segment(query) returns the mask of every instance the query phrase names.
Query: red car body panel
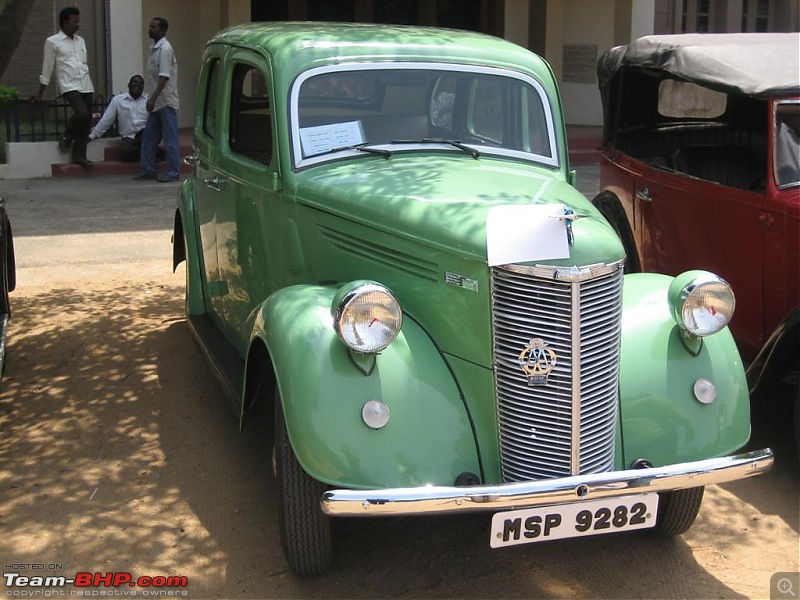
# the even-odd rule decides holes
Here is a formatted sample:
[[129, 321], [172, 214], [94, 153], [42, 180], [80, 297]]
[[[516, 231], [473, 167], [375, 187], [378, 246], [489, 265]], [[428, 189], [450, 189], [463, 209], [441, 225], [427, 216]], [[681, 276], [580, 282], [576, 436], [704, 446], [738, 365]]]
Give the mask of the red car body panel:
[[[699, 268], [719, 274], [733, 286], [737, 300], [736, 312], [730, 326], [745, 358], [752, 359], [770, 334], [790, 311], [800, 303], [800, 187], [778, 189], [773, 169], [769, 169], [765, 192], [742, 190], [659, 168], [607, 147], [601, 160], [601, 190], [612, 192], [621, 202], [631, 227], [642, 270], [676, 275], [684, 271]], [[769, 143], [769, 164], [772, 164], [773, 145]], [[769, 140], [773, 135], [773, 121], [770, 125]]]

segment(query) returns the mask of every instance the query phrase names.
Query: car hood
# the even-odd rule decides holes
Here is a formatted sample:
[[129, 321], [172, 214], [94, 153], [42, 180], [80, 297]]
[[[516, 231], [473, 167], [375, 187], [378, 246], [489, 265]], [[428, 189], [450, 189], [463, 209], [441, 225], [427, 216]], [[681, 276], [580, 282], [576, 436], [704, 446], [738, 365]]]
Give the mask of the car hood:
[[398, 153], [389, 158], [369, 157], [317, 167], [300, 174], [296, 193], [298, 202], [393, 234], [407, 237], [479, 260], [486, 261], [486, 223], [488, 212], [493, 206], [504, 205], [563, 203], [580, 217], [573, 223], [574, 245], [570, 247], [570, 258], [559, 261], [546, 261], [554, 264], [575, 265], [617, 261], [624, 254], [616, 236], [602, 216], [581, 193], [563, 180], [560, 172], [520, 163], [483, 157], [475, 159], [465, 155], [445, 156], [428, 154], [407, 156]]

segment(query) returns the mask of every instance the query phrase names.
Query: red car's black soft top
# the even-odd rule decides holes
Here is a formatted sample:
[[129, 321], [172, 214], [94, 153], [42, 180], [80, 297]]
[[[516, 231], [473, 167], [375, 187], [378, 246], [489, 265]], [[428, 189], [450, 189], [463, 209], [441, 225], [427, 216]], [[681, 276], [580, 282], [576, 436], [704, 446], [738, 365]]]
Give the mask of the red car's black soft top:
[[695, 83], [721, 92], [739, 94], [761, 98], [800, 96], [800, 33], [737, 33], [733, 34], [697, 34], [655, 35], [643, 37], [626, 46], [618, 46], [607, 51], [599, 58], [597, 70], [598, 80], [601, 91], [605, 92], [616, 74], [623, 67], [653, 69], [674, 78]]

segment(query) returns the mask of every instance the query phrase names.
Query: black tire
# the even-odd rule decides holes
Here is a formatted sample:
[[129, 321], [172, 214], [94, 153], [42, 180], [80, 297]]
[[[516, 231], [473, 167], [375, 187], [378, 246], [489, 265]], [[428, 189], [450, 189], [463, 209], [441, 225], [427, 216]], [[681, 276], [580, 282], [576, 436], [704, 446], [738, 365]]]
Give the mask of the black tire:
[[[9, 255], [7, 241], [6, 245], [0, 249], [0, 345], [0, 379], [3, 376], [5, 363], [7, 355], [7, 346], [5, 343], [7, 335], [7, 327], [11, 312], [9, 294], [11, 288], [9, 281], [11, 274], [10, 269], [13, 269], [13, 264], [9, 266]], [[0, 238], [0, 243], [4, 242], [2, 241], [4, 236]]]
[[299, 464], [290, 443], [285, 424], [279, 392], [276, 392], [275, 425], [275, 462], [279, 509], [279, 518], [281, 542], [288, 562], [292, 571], [299, 576], [313, 576], [322, 574], [329, 569], [332, 559], [332, 545], [330, 519], [320, 510], [320, 500], [326, 486], [308, 475]]
[[618, 198], [612, 194], [604, 191], [592, 200], [592, 204], [600, 211], [616, 233], [622, 244], [626, 255], [626, 259], [624, 271], [625, 274], [642, 272], [633, 236], [624, 211]]
[[660, 493], [659, 506], [656, 525], [653, 531], [656, 534], [664, 536], [674, 536], [679, 535], [687, 531], [695, 521], [701, 505], [704, 493], [704, 487], [699, 487]]
[[13, 264], [8, 264], [11, 259], [13, 262], [13, 256], [9, 251], [8, 241], [7, 236], [8, 234], [6, 230], [5, 235], [0, 236], [0, 242], [5, 242], [4, 246], [0, 248], [0, 315], [11, 315], [9, 293], [13, 288], [11, 284]]

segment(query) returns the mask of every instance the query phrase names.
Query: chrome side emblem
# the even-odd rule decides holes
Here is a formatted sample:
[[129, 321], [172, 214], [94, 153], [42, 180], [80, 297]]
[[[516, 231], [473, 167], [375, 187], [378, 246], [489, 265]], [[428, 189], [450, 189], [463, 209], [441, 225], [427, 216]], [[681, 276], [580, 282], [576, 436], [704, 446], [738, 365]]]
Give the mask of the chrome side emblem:
[[532, 338], [529, 343], [520, 353], [518, 359], [518, 364], [527, 377], [529, 386], [539, 386], [547, 384], [548, 377], [552, 370], [557, 364], [557, 356], [553, 350], [547, 347], [547, 345], [542, 338]]

